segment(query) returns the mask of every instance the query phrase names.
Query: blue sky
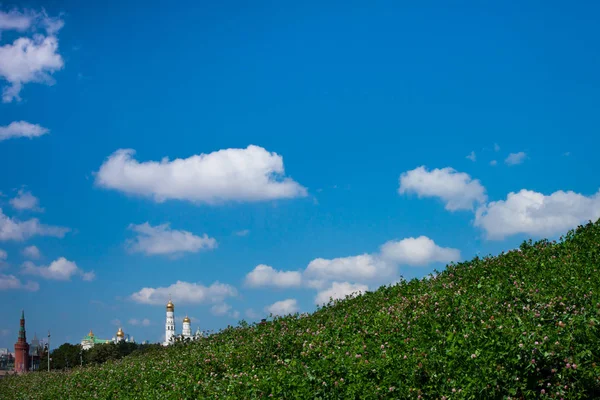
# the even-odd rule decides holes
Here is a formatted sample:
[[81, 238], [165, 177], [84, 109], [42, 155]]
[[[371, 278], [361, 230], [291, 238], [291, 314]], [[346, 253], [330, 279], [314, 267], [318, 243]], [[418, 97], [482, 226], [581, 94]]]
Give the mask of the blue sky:
[[14, 346], [21, 308], [26, 310], [28, 336], [52, 331], [53, 345], [79, 341], [91, 328], [100, 337], [111, 338], [120, 326], [138, 340], [162, 341], [167, 293], [174, 299], [178, 333], [185, 313], [192, 317], [192, 328], [218, 330], [243, 318], [252, 322], [272, 312], [314, 311], [318, 300], [409, 278], [424, 276], [450, 262], [516, 248], [524, 238], [556, 237], [580, 223], [600, 217], [598, 166], [600, 67], [598, 4], [592, 3], [535, 2], [494, 5], [477, 2], [400, 4], [396, 2], [260, 2], [177, 3], [148, 1], [144, 7], [113, 2], [4, 2], [0, 7], [0, 187], [0, 300], [0, 348]]

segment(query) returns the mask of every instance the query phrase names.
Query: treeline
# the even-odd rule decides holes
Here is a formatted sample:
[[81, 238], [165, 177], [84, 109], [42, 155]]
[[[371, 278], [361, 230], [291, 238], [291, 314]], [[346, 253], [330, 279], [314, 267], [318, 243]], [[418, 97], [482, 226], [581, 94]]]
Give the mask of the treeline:
[[[97, 344], [87, 350], [83, 350], [81, 344], [75, 344], [65, 343], [50, 352], [50, 370], [63, 370], [70, 369], [81, 366], [102, 364], [110, 360], [117, 360], [129, 355], [142, 354], [158, 350], [163, 347], [159, 344], [142, 344], [126, 342], [115, 343]], [[39, 370], [43, 371], [47, 370], [48, 360], [48, 354], [46, 350], [40, 360], [40, 366]]]

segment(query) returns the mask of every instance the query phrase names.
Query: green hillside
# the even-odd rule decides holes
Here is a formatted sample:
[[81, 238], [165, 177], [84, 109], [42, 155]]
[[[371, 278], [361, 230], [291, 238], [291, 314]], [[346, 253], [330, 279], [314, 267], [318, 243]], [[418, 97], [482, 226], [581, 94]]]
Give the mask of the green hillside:
[[599, 220], [571, 231], [557, 243], [545, 241], [523, 243], [518, 251], [451, 265], [435, 278], [409, 281], [331, 304], [306, 317], [290, 316], [259, 325], [230, 328], [197, 343], [183, 344], [68, 373], [34, 373], [0, 380], [0, 399], [170, 399], [214, 398], [225, 399], [283, 398], [306, 399], [367, 399], [388, 398], [411, 399], [455, 399], [548, 398], [580, 399], [600, 397], [600, 334], [598, 326], [600, 310], [600, 224]]

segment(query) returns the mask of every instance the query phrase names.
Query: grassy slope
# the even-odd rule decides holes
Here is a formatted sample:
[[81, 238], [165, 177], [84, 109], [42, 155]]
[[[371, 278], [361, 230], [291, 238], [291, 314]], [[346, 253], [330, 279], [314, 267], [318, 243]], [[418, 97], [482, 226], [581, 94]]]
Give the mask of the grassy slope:
[[550, 395], [557, 398], [600, 398], [600, 347], [599, 316], [600, 221], [570, 232], [560, 243], [524, 243], [518, 251], [450, 266], [435, 279], [407, 282], [330, 305], [304, 318], [294, 316], [278, 319], [263, 326], [227, 329], [201, 342], [162, 349], [154, 353], [67, 373], [39, 373], [0, 380], [0, 399], [83, 399], [87, 398], [138, 399], [218, 398], [245, 399], [266, 397], [307, 399], [318, 398], [437, 398], [527, 398]]

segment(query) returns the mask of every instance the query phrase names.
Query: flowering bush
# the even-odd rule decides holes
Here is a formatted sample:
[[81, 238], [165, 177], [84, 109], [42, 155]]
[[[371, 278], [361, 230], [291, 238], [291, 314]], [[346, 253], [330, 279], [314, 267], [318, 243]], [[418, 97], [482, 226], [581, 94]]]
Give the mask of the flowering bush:
[[600, 309], [600, 220], [572, 230], [559, 242], [524, 242], [518, 250], [451, 265], [430, 279], [407, 281], [353, 298], [331, 302], [307, 317], [296, 315], [273, 319], [267, 323], [227, 328], [198, 342], [182, 343], [142, 354], [133, 354], [120, 360], [65, 372], [38, 373], [0, 379], [0, 399], [243, 399], [270, 398], [323, 399], [368, 399], [387, 398], [410, 399], [515, 399], [530, 398], [587, 399], [600, 397], [600, 333], [598, 329]]

